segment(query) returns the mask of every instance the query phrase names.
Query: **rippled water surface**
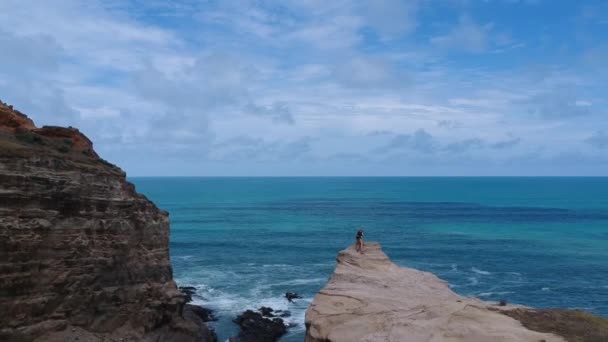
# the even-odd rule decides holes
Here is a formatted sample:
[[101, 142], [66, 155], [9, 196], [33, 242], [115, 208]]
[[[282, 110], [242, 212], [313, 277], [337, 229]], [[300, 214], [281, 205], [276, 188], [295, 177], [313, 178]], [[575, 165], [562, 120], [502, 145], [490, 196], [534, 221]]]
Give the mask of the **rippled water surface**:
[[[198, 287], [200, 296], [195, 300], [213, 309], [220, 318], [215, 327], [222, 342], [237, 331], [231, 319], [246, 308], [256, 308], [263, 305], [292, 311], [290, 321], [297, 324], [281, 341], [302, 341], [304, 312], [315, 293], [322, 287], [333, 270], [337, 252], [353, 242], [357, 227], [364, 227], [367, 240], [379, 241], [393, 261], [399, 264], [433, 272], [450, 283], [454, 291], [488, 300], [501, 300], [540, 307], [583, 308], [608, 317], [608, 178], [133, 178], [138, 189], [171, 215], [171, 256], [178, 285], [192, 285]], [[289, 305], [281, 296], [286, 291], [297, 292], [306, 298]]]

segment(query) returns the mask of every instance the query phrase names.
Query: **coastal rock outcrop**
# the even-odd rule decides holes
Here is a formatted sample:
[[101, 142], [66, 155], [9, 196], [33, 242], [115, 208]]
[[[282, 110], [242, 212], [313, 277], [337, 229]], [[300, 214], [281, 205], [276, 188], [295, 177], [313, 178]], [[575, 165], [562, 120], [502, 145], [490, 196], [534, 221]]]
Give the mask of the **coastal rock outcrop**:
[[397, 266], [383, 252], [378, 243], [367, 243], [364, 255], [356, 252], [352, 246], [338, 253], [336, 269], [326, 286], [317, 294], [306, 312], [305, 322], [307, 329], [306, 342], [399, 341], [465, 341], [469, 342], [508, 341], [551, 342], [564, 340], [556, 335], [529, 330], [518, 321], [499, 312], [510, 308], [471, 298], [460, 296], [451, 291], [447, 283], [430, 273]]
[[278, 340], [283, 335], [287, 333], [287, 328], [282, 319], [277, 317], [273, 314], [274, 310], [266, 307], [262, 307], [257, 311], [247, 310], [237, 317], [234, 321], [241, 328], [238, 336], [232, 338], [233, 341], [244, 342], [273, 342]]
[[90, 341], [148, 341], [203, 341], [212, 335], [205, 325], [186, 318], [184, 306], [186, 300], [173, 281], [169, 253], [169, 222], [168, 213], [158, 209], [152, 202], [137, 192], [122, 170], [100, 158], [94, 150], [92, 142], [75, 128], [49, 127], [37, 128], [27, 116], [0, 102], [0, 269], [2, 276], [0, 283], [0, 340], [19, 341], [59, 341], [72, 340], [71, 336]]

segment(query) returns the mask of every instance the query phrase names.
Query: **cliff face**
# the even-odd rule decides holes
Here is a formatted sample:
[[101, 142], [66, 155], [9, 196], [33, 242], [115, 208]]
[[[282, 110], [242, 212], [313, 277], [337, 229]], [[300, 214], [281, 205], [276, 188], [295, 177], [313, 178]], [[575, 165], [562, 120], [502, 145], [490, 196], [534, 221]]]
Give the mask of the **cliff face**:
[[307, 342], [397, 341], [465, 341], [469, 342], [504, 341], [524, 341], [537, 342], [564, 341], [559, 337], [528, 330], [518, 321], [500, 313], [500, 310], [510, 309], [472, 298], [462, 297], [451, 291], [446, 283], [430, 273], [400, 267], [391, 262], [377, 243], [368, 243], [364, 255], [359, 254], [351, 247], [339, 253], [335, 271], [328, 283], [316, 296], [306, 312]]
[[169, 215], [137, 192], [127, 180], [123, 171], [99, 158], [93, 149], [92, 142], [76, 129], [56, 127], [37, 128], [26, 116], [0, 103], [0, 303], [0, 340], [63, 340], [71, 332], [85, 336], [87, 340], [129, 338], [133, 340], [170, 340], [193, 341], [202, 338], [205, 328], [183, 319], [182, 312], [185, 300], [172, 279], [172, 270], [169, 259]]

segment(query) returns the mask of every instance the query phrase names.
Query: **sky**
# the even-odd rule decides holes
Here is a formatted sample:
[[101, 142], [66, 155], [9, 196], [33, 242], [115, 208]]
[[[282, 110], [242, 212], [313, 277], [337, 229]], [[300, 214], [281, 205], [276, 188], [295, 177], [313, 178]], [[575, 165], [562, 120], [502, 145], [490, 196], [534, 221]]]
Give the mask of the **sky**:
[[0, 99], [28, 114], [39, 125], [76, 126], [92, 140], [101, 157], [122, 167], [129, 176], [341, 176], [608, 176], [608, 1], [530, 0], [378, 0], [374, 1], [312, 0], [255, 1], [59, 0], [0, 0]]

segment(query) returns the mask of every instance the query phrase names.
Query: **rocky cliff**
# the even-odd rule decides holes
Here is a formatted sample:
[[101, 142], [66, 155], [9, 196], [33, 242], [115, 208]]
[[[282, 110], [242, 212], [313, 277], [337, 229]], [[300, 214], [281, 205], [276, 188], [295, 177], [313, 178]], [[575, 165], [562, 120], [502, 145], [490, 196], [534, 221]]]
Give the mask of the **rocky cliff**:
[[532, 331], [526, 328], [518, 321], [502, 313], [502, 310], [514, 309], [508, 306], [502, 307], [475, 299], [460, 296], [451, 291], [447, 283], [430, 273], [397, 266], [389, 260], [378, 243], [368, 243], [364, 255], [357, 253], [352, 247], [339, 252], [336, 269], [326, 286], [317, 294], [306, 313], [306, 323], [307, 329], [306, 342], [396, 341], [459, 341], [476, 342], [499, 341], [523, 341], [536, 342], [564, 341], [560, 336]]
[[0, 102], [0, 340], [19, 341], [62, 341], [81, 336], [80, 341], [111, 340], [198, 341], [208, 339], [211, 335], [205, 326], [183, 318], [193, 316], [183, 312], [185, 300], [173, 281], [169, 253], [169, 219], [167, 214], [137, 192], [122, 170], [98, 157], [90, 140], [74, 128], [50, 127], [37, 128], [27, 116]]

